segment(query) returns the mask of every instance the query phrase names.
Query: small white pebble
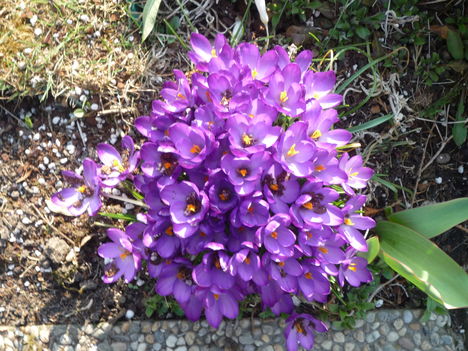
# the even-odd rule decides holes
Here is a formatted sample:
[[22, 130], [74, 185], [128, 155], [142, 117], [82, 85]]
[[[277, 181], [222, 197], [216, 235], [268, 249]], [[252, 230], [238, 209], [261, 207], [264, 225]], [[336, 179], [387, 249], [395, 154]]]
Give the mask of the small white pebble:
[[21, 62], [17, 62], [19, 63], [17, 64], [19, 69], [21, 70], [25, 69], [26, 65], [27, 64], [23, 61], [19, 61]]
[[14, 264], [10, 264], [9, 266], [8, 264], [8, 268], [9, 270], [13, 270], [15, 267], [15, 265]]
[[91, 105], [91, 110], [96, 111], [100, 108], [99, 107], [98, 104], [94, 103]]
[[101, 36], [101, 32], [99, 30], [95, 32], [94, 33], [93, 35], [95, 35], [93, 36], [97, 38]]
[[133, 318], [135, 314], [134, 311], [133, 311], [129, 309], [130, 310], [127, 310], [125, 315], [127, 319], [131, 319]]
[[31, 150], [27, 149], [25, 151], [26, 156], [27, 154], [28, 156], [31, 152]]
[[459, 166], [457, 170], [458, 170], [458, 173], [463, 174], [464, 172], [464, 166], [462, 165], [460, 166]]
[[52, 122], [55, 126], [57, 124], [61, 121], [61, 117], [57, 116], [55, 116], [54, 118], [53, 116]]
[[381, 299], [377, 300], [375, 303], [375, 307], [378, 308], [382, 307], [383, 305], [383, 300]]
[[67, 144], [66, 149], [69, 153], [70, 154], [74, 154], [75, 152], [75, 146], [72, 144]]
[[81, 102], [87, 101], [85, 100], [87, 99], [86, 94], [85, 96], [84, 94], [80, 96], [79, 99]]
[[35, 194], [41, 193], [40, 192], [40, 191], [38, 187], [36, 186], [32, 186], [31, 188], [31, 192]]
[[49, 170], [50, 168], [51, 170], [56, 168], [56, 164], [54, 163], [50, 163], [48, 166]]
[[441, 184], [442, 182], [442, 177], [436, 177], [435, 180], [436, 185], [437, 184]]
[[144, 285], [145, 282], [141, 279], [138, 279], [136, 283], [137, 286], [141, 286]]
[[61, 143], [59, 139], [56, 139], [55, 141], [55, 145], [58, 147], [62, 146], [61, 145]]
[[128, 38], [128, 39], [131, 43], [134, 39], [134, 36], [132, 35], [131, 34]]
[[67, 24], [71, 25], [73, 22], [71, 19], [67, 19], [66, 23], [67, 21]]
[[30, 282], [29, 281], [25, 281], [24, 284], [25, 287], [29, 287], [30, 286]]
[[35, 133], [33, 136], [33, 140], [36, 141], [40, 140], [40, 133]]
[[29, 55], [30, 54], [31, 54], [33, 50], [31, 49], [33, 48], [25, 48], [23, 51], [24, 53]]
[[38, 165], [38, 168], [43, 171], [47, 170], [46, 169], [46, 168], [42, 163]]
[[130, 53], [126, 56], [130, 59], [133, 59], [134, 58], [134, 54], [132, 53]]
[[28, 225], [32, 223], [30, 219], [27, 217], [23, 217], [22, 219], [22, 223], [26, 225]]
[[41, 226], [43, 223], [43, 221], [41, 220], [39, 220], [35, 222], [34, 225], [36, 228]]
[[81, 95], [82, 93], [82, 89], [79, 87], [75, 87], [74, 91], [75, 89], [75, 94], [77, 95]]
[[34, 33], [36, 36], [40, 36], [43, 32], [41, 28], [35, 28]]
[[58, 180], [55, 185], [56, 188], [59, 188], [63, 186], [63, 182], [60, 180]]
[[19, 209], [17, 209], [16, 212], [17, 215], [22, 216], [24, 214], [23, 210]]
[[37, 256], [41, 256], [41, 254], [42, 254], [39, 250], [35, 249], [34, 254]]
[[40, 183], [41, 185], [46, 183], [44, 178], [39, 178], [38, 181], [39, 185]]
[[90, 19], [88, 15], [84, 14], [80, 16], [80, 20], [84, 22], [89, 22]]
[[36, 266], [35, 265], [35, 270], [38, 272], [40, 272], [41, 268], [42, 267]]
[[23, 130], [20, 130], [18, 134], [19, 134], [20, 137], [23, 136], [24, 132]]
[[34, 26], [35, 26], [36, 23], [38, 19], [38, 16], [37, 15], [33, 15], [30, 20], [31, 25]]
[[113, 195], [120, 196], [122, 194], [120, 190], [116, 188], [112, 188], [112, 193]]
[[62, 165], [67, 163], [68, 162], [68, 158], [61, 158], [60, 160], [60, 164], [62, 164]]
[[43, 159], [43, 164], [48, 165], [50, 161], [48, 157], [46, 155]]

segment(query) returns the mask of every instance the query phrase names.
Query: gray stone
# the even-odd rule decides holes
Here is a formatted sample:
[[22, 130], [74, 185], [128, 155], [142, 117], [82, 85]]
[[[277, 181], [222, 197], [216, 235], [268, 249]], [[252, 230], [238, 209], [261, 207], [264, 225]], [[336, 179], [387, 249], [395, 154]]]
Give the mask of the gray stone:
[[395, 329], [399, 330], [403, 327], [404, 323], [402, 319], [400, 318], [398, 319], [396, 319], [393, 324], [395, 328]]
[[197, 346], [191, 346], [188, 351], [200, 351], [200, 348]]
[[392, 331], [389, 334], [388, 332], [387, 338], [388, 342], [391, 342], [392, 343], [398, 340], [399, 336], [396, 332]]
[[166, 340], [166, 344], [168, 347], [172, 347], [176, 346], [177, 341], [177, 337], [173, 335], [169, 335]]
[[141, 332], [145, 334], [147, 334], [151, 332], [152, 326], [151, 322], [145, 321], [141, 323]]
[[376, 330], [366, 336], [366, 341], [368, 344], [372, 343], [377, 340], [380, 336], [379, 332]]
[[345, 337], [343, 333], [341, 332], [336, 332], [333, 336], [333, 340], [338, 343], [344, 343], [345, 341]]
[[242, 319], [239, 324], [241, 325], [239, 326], [243, 329], [247, 329], [250, 325], [250, 323], [248, 319]]
[[182, 336], [178, 338], [176, 345], [178, 346], [185, 345], [185, 341], [184, 336], [183, 338]]
[[155, 340], [154, 335], [152, 334], [147, 334], [145, 337], [145, 342], [151, 345], [154, 344]]
[[184, 321], [183, 320], [180, 324], [180, 328], [181, 332], [185, 333], [186, 332], [190, 329], [190, 326], [188, 322]]
[[198, 332], [198, 336], [201, 336], [202, 337], [206, 335], [207, 333], [207, 329], [205, 328], [201, 328]]
[[408, 338], [407, 337], [403, 337], [398, 340], [398, 344], [404, 349], [407, 350], [414, 351], [415, 346], [413, 342]]
[[439, 345], [440, 343], [440, 338], [439, 334], [435, 333], [432, 333], [430, 336], [430, 340], [433, 346]]
[[406, 332], [407, 332], [407, 328], [405, 327], [404, 327], [400, 329], [398, 333], [400, 336], [405, 336]]
[[185, 341], [188, 346], [194, 345], [193, 344], [194, 342], [196, 337], [195, 333], [191, 331], [190, 331], [185, 334]]
[[338, 345], [334, 345], [332, 349], [332, 351], [341, 351], [343, 350], [342, 346]]
[[122, 351], [120, 350], [125, 351], [127, 350], [127, 348], [124, 343], [125, 348], [123, 349], [115, 349], [111, 347], [107, 341], [103, 341], [105, 342], [100, 343], [97, 345], [97, 349], [100, 351]]
[[356, 320], [355, 324], [355, 328], [361, 328], [364, 324], [365, 323], [364, 320], [360, 319], [359, 319], [357, 320]]
[[256, 349], [257, 348], [253, 345], [248, 345], [244, 347], [244, 351], [255, 351]]
[[153, 346], [153, 350], [156, 351], [160, 351], [162, 349], [162, 345], [159, 343], [155, 343]]
[[137, 351], [146, 351], [147, 349], [147, 344], [143, 343], [141, 344], [139, 344], [137, 348]]
[[239, 340], [240, 344], [245, 345], [249, 345], [254, 343], [254, 341], [252, 335], [248, 334], [244, 335], [241, 335], [239, 338]]
[[130, 345], [132, 351], [136, 351], [138, 346], [138, 342], [137, 341], [133, 341]]
[[42, 343], [47, 344], [49, 342], [50, 330], [47, 328], [41, 328], [39, 332], [39, 339]]
[[267, 343], [271, 342], [270, 341], [270, 336], [268, 335], [262, 335], [261, 338], [262, 342]]
[[383, 322], [385, 322], [389, 320], [390, 319], [389, 314], [385, 311], [379, 311], [378, 314], [378, 319]]
[[187, 351], [187, 347], [185, 346], [180, 346], [176, 348], [175, 351]]
[[376, 314], [373, 312], [369, 312], [366, 317], [366, 321], [369, 323], [373, 323], [375, 320]]
[[438, 327], [442, 327], [445, 326], [449, 319], [449, 316], [447, 315], [438, 315], [436, 319], [436, 324]]
[[444, 345], [452, 345], [453, 343], [453, 338], [451, 336], [447, 335], [442, 335], [440, 339], [441, 339], [441, 343]]
[[345, 351], [353, 351], [355, 347], [355, 344], [351, 343], [346, 343], [345, 346]]
[[262, 332], [267, 335], [273, 335], [274, 328], [270, 325], [267, 324], [262, 326]]
[[269, 345], [261, 349], [259, 350], [261, 351], [274, 351], [274, 350], [273, 346]]
[[417, 346], [421, 345], [421, 340], [422, 338], [420, 333], [415, 333], [413, 336], [413, 340]]
[[360, 330], [355, 332], [355, 339], [360, 342], [363, 343], [365, 340], [365, 335], [363, 331]]
[[387, 335], [389, 333], [390, 329], [389, 325], [387, 324], [389, 323], [384, 323], [380, 326], [379, 330], [382, 336], [383, 335]]
[[157, 332], [153, 332], [155, 333], [153, 334], [157, 342], [163, 344], [165, 341], [165, 335], [164, 333], [160, 331], [155, 331]]
[[383, 346], [383, 351], [396, 351], [396, 349], [391, 345], [387, 345]]
[[333, 343], [331, 340], [327, 340], [323, 342], [321, 346], [323, 347], [323, 349], [327, 350], [331, 350]]
[[426, 340], [424, 340], [421, 345], [421, 349], [425, 351], [431, 350], [432, 349], [432, 345]]
[[412, 315], [411, 311], [405, 310], [403, 313], [403, 319], [406, 324], [408, 324], [412, 322], [413, 318], [413, 313]]

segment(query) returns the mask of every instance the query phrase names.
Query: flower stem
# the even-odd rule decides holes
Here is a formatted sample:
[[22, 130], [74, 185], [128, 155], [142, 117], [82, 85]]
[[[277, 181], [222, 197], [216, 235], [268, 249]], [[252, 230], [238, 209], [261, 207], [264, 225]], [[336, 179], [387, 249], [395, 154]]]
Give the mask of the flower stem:
[[131, 203], [131, 204], [145, 208], [149, 208], [149, 206], [144, 203], [144, 202], [116, 195], [108, 194], [104, 194], [104, 196], [105, 196], [112, 199], [124, 202]]

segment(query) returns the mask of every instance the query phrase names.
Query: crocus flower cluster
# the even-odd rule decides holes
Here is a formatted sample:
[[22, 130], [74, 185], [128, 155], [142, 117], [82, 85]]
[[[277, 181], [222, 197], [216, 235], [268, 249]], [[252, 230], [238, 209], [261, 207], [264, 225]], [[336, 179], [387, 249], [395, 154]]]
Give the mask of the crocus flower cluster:
[[[335, 73], [310, 71], [312, 52], [303, 50], [292, 63], [286, 51], [280, 46], [261, 54], [257, 46], [245, 42], [233, 49], [220, 34], [212, 43], [201, 34], [192, 34], [189, 56], [195, 68], [190, 74], [175, 70], [175, 81], [165, 83], [160, 100], [153, 101], [151, 114], [136, 119], [135, 127], [147, 140], [137, 149], [130, 136], [123, 137], [122, 154], [109, 144], [98, 144], [99, 164], [87, 158], [83, 163], [84, 175], [65, 172], [73, 186], [53, 195], [52, 200], [77, 215], [87, 212], [92, 216], [99, 210], [104, 190], [118, 186], [123, 181], [130, 181], [143, 196], [146, 205], [137, 216], [137, 221], [122, 230], [109, 228], [108, 235], [112, 242], [101, 245], [98, 252], [106, 261], [104, 282], [113, 282], [122, 277], [129, 283], [143, 267], [155, 281], [155, 291], [162, 296], [174, 296], [190, 320], [198, 320], [203, 313], [211, 326], [218, 327], [224, 317], [232, 319], [238, 315], [240, 301], [250, 294], [259, 294], [265, 309], [269, 308], [276, 314], [294, 312], [293, 295], [325, 304], [331, 291], [331, 281], [357, 286], [372, 279], [366, 260], [355, 255], [368, 249], [362, 232], [374, 226], [374, 221], [360, 212], [366, 197], [355, 192], [364, 188], [374, 171], [362, 166], [363, 158], [343, 152], [352, 136], [348, 131], [332, 127], [338, 120], [336, 108], [343, 98], [334, 93]], [[291, 314], [285, 332], [288, 350], [313, 347], [314, 331], [326, 331], [326, 325], [311, 316]]]

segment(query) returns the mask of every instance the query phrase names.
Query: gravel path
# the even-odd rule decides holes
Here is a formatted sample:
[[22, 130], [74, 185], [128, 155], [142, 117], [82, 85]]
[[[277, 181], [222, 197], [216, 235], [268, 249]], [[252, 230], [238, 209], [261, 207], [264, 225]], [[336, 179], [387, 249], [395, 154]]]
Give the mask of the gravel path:
[[[285, 350], [282, 332], [284, 324], [283, 320], [242, 319], [238, 321], [225, 321], [218, 330], [214, 330], [204, 321], [193, 323], [185, 321], [127, 321], [114, 324], [102, 323], [98, 325], [88, 324], [83, 326], [71, 325], [32, 326], [24, 327], [0, 327], [0, 350], [11, 351], [15, 350], [40, 351], [156, 351], [160, 350], [175, 351], [213, 351], [217, 350], [232, 351], [252, 351], [256, 350], [271, 351], [280, 351]], [[339, 331], [332, 330], [316, 337], [314, 350], [349, 351], [397, 350], [420, 351], [446, 351], [464, 350], [463, 346], [462, 335], [457, 335], [451, 330], [449, 317], [433, 315], [427, 323], [420, 323], [421, 310], [412, 311], [384, 310], [368, 313], [366, 320], [357, 321], [357, 328], [353, 330]]]

